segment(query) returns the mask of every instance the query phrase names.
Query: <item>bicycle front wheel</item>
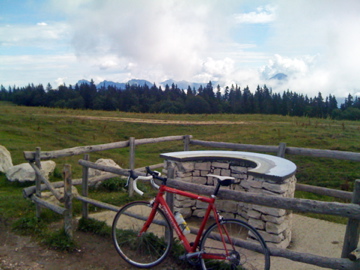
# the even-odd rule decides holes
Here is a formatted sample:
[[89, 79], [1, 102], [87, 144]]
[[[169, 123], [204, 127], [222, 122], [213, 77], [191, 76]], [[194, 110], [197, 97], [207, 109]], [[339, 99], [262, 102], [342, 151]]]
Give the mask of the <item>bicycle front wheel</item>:
[[162, 262], [166, 257], [171, 249], [173, 238], [173, 233], [169, 222], [161, 209], [157, 208], [154, 218], [149, 227], [143, 234], [139, 234], [148, 218], [153, 208], [148, 204], [150, 202], [138, 201], [127, 204], [119, 210], [114, 219], [112, 227], [112, 236], [115, 247], [120, 256], [131, 265], [142, 268], [150, 268]]
[[265, 242], [259, 233], [253, 227], [246, 223], [235, 219], [225, 219], [220, 222], [220, 226], [216, 223], [210, 226], [204, 234], [201, 242], [200, 249], [203, 252], [201, 260], [202, 269], [263, 269], [267, 270], [270, 269], [270, 256]]

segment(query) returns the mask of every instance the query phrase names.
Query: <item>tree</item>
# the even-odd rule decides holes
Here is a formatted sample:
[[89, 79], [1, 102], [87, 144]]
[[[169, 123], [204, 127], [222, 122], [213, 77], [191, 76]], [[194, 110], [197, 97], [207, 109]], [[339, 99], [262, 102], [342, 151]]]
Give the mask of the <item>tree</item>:
[[210, 113], [211, 111], [209, 103], [202, 97], [198, 95], [196, 96], [191, 96], [186, 100], [185, 107], [187, 113], [193, 114], [197, 114]]

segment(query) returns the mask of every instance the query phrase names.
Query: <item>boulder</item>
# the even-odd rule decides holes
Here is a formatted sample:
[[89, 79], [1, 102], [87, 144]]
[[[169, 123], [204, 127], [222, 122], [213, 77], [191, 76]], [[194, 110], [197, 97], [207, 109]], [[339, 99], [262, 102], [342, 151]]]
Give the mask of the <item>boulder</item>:
[[[111, 159], [99, 159], [94, 163], [97, 164], [107, 166], [116, 167], [121, 169], [121, 167]], [[101, 171], [96, 169], [90, 168], [89, 171], [89, 177], [101, 176], [99, 175], [104, 174], [108, 173], [109, 172]]]
[[[35, 181], [35, 172], [34, 170], [29, 163], [21, 163], [23, 164], [16, 165], [10, 168], [6, 171], [6, 176], [9, 181], [17, 181], [21, 182], [30, 181]], [[56, 162], [49, 160], [51, 161], [45, 161], [41, 162], [42, 169], [41, 169], [44, 173], [45, 177], [49, 178], [49, 174], [53, 173], [54, 170], [56, 166]]]
[[[59, 202], [56, 198], [52, 193], [53, 192], [47, 191], [45, 191], [41, 193], [41, 198], [45, 200], [50, 203], [54, 204], [55, 205], [63, 206], [64, 204]], [[61, 188], [55, 188], [55, 189], [61, 196], [62, 198], [64, 195], [64, 187], [59, 187]], [[74, 186], [72, 186], [72, 195], [75, 196], [79, 195], [77, 188]]]
[[0, 172], [1, 172], [5, 173], [9, 168], [13, 166], [11, 155], [10, 153], [4, 146], [0, 145]]

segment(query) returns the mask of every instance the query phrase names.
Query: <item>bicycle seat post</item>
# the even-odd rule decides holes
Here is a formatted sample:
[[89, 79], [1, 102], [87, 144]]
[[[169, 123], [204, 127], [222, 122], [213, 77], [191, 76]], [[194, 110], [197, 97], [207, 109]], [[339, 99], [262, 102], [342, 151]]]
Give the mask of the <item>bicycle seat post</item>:
[[220, 179], [217, 178], [217, 184], [213, 194], [212, 197], [216, 197], [220, 189], [221, 183]]
[[217, 184], [213, 194], [212, 197], [216, 197], [220, 189], [220, 186], [229, 186], [234, 183], [234, 179], [236, 178], [229, 176], [222, 176], [210, 174], [206, 175], [212, 177], [213, 177], [217, 179]]

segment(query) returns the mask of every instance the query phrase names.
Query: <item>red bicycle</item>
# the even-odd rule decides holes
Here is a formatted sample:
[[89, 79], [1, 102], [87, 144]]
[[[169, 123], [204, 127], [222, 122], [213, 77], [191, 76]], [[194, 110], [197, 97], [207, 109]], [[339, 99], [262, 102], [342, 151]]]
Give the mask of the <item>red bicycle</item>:
[[[137, 201], [129, 203], [120, 209], [114, 219], [112, 227], [112, 235], [115, 247], [120, 256], [131, 265], [141, 268], [150, 268], [161, 263], [168, 255], [173, 245], [173, 230], [175, 231], [185, 249], [185, 254], [181, 257], [193, 265], [199, 265], [204, 269], [270, 269], [270, 255], [265, 242], [257, 230], [245, 222], [235, 219], [224, 219], [217, 211], [215, 205], [216, 196], [221, 186], [228, 186], [234, 183], [234, 178], [229, 176], [207, 175], [217, 179], [217, 184], [213, 194], [209, 197], [183, 191], [166, 186], [167, 178], [160, 177], [160, 173], [147, 169], [148, 176], [138, 176], [131, 170], [129, 178], [134, 179], [133, 184], [134, 190], [140, 194], [144, 194], [137, 187], [137, 180], [143, 180], [150, 181], [153, 186], [160, 190], [152, 201]], [[208, 203], [208, 207], [199, 229], [191, 229], [196, 235], [193, 242], [189, 242], [190, 235], [188, 226], [178, 213], [173, 214], [164, 198], [165, 192], [181, 195]], [[205, 227], [211, 215], [216, 221], [209, 228]], [[154, 182], [154, 178], [161, 181], [160, 187]]]

